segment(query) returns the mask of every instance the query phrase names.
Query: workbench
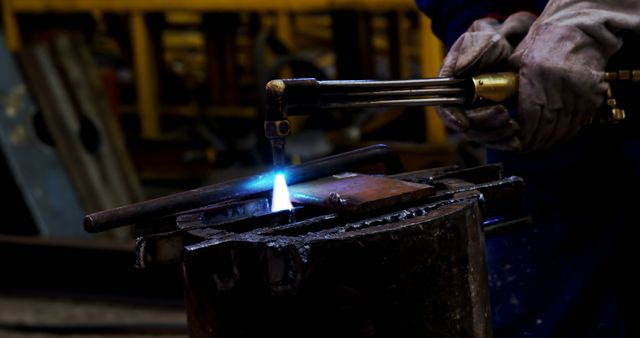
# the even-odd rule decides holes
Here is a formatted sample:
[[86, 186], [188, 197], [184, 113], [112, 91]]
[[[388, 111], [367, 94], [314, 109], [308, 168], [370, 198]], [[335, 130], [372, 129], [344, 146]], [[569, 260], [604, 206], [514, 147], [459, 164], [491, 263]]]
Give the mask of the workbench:
[[[153, 60], [154, 56], [149, 39], [149, 29], [145, 14], [155, 12], [177, 11], [218, 13], [246, 12], [275, 14], [277, 35], [284, 41], [290, 40], [291, 28], [290, 15], [298, 13], [344, 11], [382, 12], [387, 11], [399, 12], [418, 11], [413, 0], [272, 0], [268, 1], [246, 0], [184, 0], [180, 1], [166, 0], [2, 0], [4, 29], [8, 46], [14, 52], [21, 48], [21, 36], [17, 18], [19, 14], [70, 13], [114, 13], [125, 14], [129, 17], [130, 35], [132, 44], [134, 76], [137, 95], [137, 109], [141, 121], [142, 137], [150, 139], [157, 138], [161, 132], [160, 124], [157, 76]], [[420, 14], [420, 62], [423, 76], [435, 76], [443, 56], [443, 49], [440, 43], [431, 32], [429, 18]], [[444, 127], [432, 109], [426, 109], [426, 142], [444, 143], [446, 137]]]

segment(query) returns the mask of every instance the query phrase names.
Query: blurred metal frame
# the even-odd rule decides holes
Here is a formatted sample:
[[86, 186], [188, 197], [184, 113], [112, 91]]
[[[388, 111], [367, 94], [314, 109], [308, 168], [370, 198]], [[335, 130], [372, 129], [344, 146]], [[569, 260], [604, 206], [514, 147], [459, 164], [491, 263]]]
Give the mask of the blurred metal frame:
[[[110, 12], [130, 14], [131, 39], [134, 52], [135, 83], [139, 98], [138, 107], [142, 125], [142, 136], [152, 139], [160, 135], [158, 91], [152, 59], [153, 53], [150, 44], [148, 24], [145, 18], [146, 12], [177, 11], [218, 12], [255, 12], [262, 13], [275, 12], [278, 17], [276, 30], [283, 41], [291, 41], [291, 28], [287, 17], [288, 13], [322, 11], [350, 10], [371, 11], [418, 11], [413, 0], [274, 0], [268, 1], [246, 0], [188, 0], [178, 1], [156, 0], [2, 0], [3, 10], [3, 21], [8, 45], [11, 51], [18, 51], [21, 46], [20, 30], [16, 17], [19, 13], [39, 13]], [[419, 27], [420, 33], [420, 56], [423, 77], [435, 76], [443, 56], [443, 46], [431, 32], [429, 19], [421, 14]], [[429, 109], [426, 113], [427, 142], [442, 143], [446, 142], [446, 132], [443, 124], [437, 117], [433, 109]]]
[[37, 110], [19, 73], [12, 56], [0, 35], [0, 71], [3, 75], [0, 79], [0, 144], [11, 170], [41, 234], [47, 236], [89, 238], [79, 225], [86, 211], [83, 207], [76, 193], [63, 163], [56, 150], [50, 145], [45, 144], [38, 136], [34, 126], [34, 121]]

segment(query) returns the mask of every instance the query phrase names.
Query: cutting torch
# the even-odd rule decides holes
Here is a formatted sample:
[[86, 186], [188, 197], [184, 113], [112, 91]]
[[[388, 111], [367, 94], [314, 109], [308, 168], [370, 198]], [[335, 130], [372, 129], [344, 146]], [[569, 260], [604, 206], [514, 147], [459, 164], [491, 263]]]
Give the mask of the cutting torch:
[[[441, 77], [404, 80], [333, 80], [321, 81], [311, 78], [278, 79], [270, 81], [266, 86], [267, 105], [264, 126], [265, 136], [270, 140], [275, 171], [285, 165], [285, 139], [291, 130], [288, 116], [309, 115], [321, 110], [336, 109], [381, 108], [450, 105], [458, 105], [464, 107], [471, 107], [486, 104], [504, 102], [514, 97], [518, 89], [518, 74], [514, 72], [500, 72], [480, 75], [468, 78]], [[607, 92], [606, 102], [610, 109], [602, 118], [608, 122], [614, 122], [624, 119], [624, 111], [619, 107], [609, 88]], [[640, 70], [623, 70], [614, 72], [606, 72], [604, 78], [607, 82], [623, 80], [640, 81]]]
[[[285, 137], [290, 134], [288, 115], [306, 115], [325, 109], [373, 108], [448, 105], [471, 106], [494, 102], [503, 102], [515, 96], [518, 86], [518, 74], [506, 72], [475, 76], [469, 79], [445, 78], [381, 81], [360, 80], [346, 81], [320, 81], [308, 78], [273, 80], [267, 84], [267, 113], [264, 126], [266, 135], [272, 143], [274, 164], [281, 169], [284, 164]], [[273, 176], [266, 173], [251, 177], [239, 179], [94, 213], [86, 216], [84, 222], [87, 232], [98, 232], [162, 217], [229, 199], [239, 198], [266, 192], [273, 187]], [[287, 168], [288, 183], [294, 184], [350, 170], [359, 166], [383, 161], [391, 173], [400, 171], [401, 163], [388, 147], [379, 145], [313, 161]], [[640, 82], [640, 70], [623, 70], [605, 73], [605, 82]], [[614, 121], [624, 119], [624, 111], [620, 108], [608, 89], [606, 102], [610, 109], [609, 119]]]

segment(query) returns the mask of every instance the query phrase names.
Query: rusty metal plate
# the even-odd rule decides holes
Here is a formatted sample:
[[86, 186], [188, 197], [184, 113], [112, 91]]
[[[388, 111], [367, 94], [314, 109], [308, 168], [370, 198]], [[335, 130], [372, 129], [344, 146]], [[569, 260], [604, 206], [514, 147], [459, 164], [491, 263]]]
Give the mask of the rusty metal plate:
[[290, 186], [291, 201], [296, 203], [320, 206], [334, 210], [358, 213], [420, 200], [436, 194], [435, 186], [403, 181], [386, 177], [374, 176], [352, 173], [343, 173], [320, 179]]

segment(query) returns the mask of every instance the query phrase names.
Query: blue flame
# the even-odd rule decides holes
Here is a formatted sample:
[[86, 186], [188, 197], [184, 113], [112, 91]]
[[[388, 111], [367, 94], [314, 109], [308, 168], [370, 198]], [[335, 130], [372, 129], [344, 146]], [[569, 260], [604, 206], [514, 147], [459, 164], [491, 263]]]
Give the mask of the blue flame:
[[291, 203], [288, 189], [285, 177], [283, 173], [277, 173], [275, 176], [273, 190], [271, 210], [273, 212], [284, 210], [288, 210], [293, 209], [292, 203]]

